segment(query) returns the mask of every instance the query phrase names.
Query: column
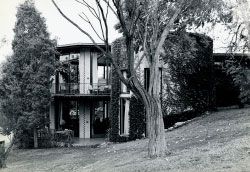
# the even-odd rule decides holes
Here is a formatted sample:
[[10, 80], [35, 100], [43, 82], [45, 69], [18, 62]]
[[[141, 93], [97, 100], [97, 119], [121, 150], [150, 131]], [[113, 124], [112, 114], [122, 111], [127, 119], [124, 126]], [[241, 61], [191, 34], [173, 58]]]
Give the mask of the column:
[[89, 104], [86, 104], [82, 102], [80, 102], [79, 107], [79, 137], [82, 138], [90, 138], [90, 108]]
[[127, 135], [129, 134], [129, 107], [130, 103], [129, 99], [125, 99], [125, 107], [124, 122], [124, 134]]
[[85, 84], [84, 86], [85, 78], [85, 66], [84, 68], [85, 64], [85, 54], [84, 50], [85, 49], [81, 50], [79, 60], [79, 77], [80, 81], [79, 79], [80, 85], [79, 90], [80, 94], [84, 94]]
[[97, 74], [98, 71], [97, 66], [98, 68], [97, 57], [97, 53], [95, 52], [93, 52], [92, 55], [91, 59], [92, 57], [92, 72], [93, 82], [94, 84], [98, 83], [98, 72]]
[[53, 129], [54, 131], [55, 127], [55, 103], [56, 102], [52, 101], [50, 103], [50, 113], [49, 117], [50, 121], [50, 129]]

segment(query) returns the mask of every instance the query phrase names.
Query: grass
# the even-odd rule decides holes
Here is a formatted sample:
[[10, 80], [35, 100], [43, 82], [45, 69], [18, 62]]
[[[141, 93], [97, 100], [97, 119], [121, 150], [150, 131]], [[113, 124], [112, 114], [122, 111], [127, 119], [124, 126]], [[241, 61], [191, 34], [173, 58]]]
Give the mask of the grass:
[[188, 124], [174, 130], [166, 132], [167, 147], [171, 154], [161, 158], [149, 159], [147, 155], [147, 139], [140, 140], [121, 144], [107, 144], [97, 148], [84, 148], [80, 147], [74, 148], [63, 148], [23, 150], [14, 150], [9, 157], [7, 164], [8, 168], [2, 170], [3, 172], [18, 171], [56, 171], [60, 172], [69, 171], [97, 171], [95, 172], [104, 171], [138, 171], [170, 171], [174, 172], [178, 171], [189, 172], [205, 171], [245, 172], [250, 171], [250, 108], [244, 109], [225, 110], [197, 118]]

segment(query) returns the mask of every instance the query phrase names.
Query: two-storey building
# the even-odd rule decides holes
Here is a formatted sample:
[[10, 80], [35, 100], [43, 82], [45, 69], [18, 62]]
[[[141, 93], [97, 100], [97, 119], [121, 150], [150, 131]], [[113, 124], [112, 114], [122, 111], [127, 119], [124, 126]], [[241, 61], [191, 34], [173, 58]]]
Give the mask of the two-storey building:
[[[74, 136], [81, 138], [91, 138], [103, 136], [108, 126], [108, 116], [110, 107], [110, 95], [111, 87], [109, 82], [110, 76], [110, 66], [97, 48], [92, 44], [73, 44], [58, 46], [57, 49], [60, 54], [56, 59], [60, 63], [55, 74], [51, 90], [52, 96], [50, 111], [50, 129], [59, 130], [69, 129], [74, 131]], [[105, 48], [103, 44], [99, 44], [100, 47]]]

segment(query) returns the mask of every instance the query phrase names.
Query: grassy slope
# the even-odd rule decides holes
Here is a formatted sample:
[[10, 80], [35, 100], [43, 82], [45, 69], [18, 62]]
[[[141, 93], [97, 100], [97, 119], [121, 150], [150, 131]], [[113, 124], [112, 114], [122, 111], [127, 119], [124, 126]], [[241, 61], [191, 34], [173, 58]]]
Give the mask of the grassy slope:
[[115, 144], [105, 145], [100, 148], [61, 148], [41, 150], [17, 150], [12, 153], [7, 164], [8, 168], [3, 170], [4, 172], [11, 171], [98, 171], [174, 171], [172, 172], [181, 171], [227, 171], [250, 171], [250, 108], [246, 109], [226, 110], [198, 118], [186, 125], [172, 131], [166, 132], [166, 138], [169, 151], [172, 153], [163, 158], [151, 159], [147, 158], [147, 139], [120, 144]]

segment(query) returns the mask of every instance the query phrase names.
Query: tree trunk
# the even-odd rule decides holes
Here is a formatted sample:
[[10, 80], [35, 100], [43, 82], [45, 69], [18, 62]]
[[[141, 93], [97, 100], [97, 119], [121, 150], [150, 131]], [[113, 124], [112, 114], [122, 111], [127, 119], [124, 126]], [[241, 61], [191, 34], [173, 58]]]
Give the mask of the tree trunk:
[[34, 135], [34, 148], [38, 148], [38, 140], [37, 129], [35, 127], [33, 131], [34, 132], [33, 137]]
[[151, 157], [160, 157], [165, 155], [167, 149], [166, 145], [164, 127], [163, 118], [160, 100], [159, 97], [154, 98], [156, 97], [149, 95], [136, 78], [133, 78], [131, 84], [133, 92], [136, 96], [139, 96], [143, 102], [145, 106], [146, 113], [146, 117], [147, 135], [149, 139], [148, 148], [148, 155]]
[[[146, 113], [146, 127], [147, 135], [149, 139], [148, 148], [148, 155], [151, 157], [157, 157], [164, 156], [166, 152], [166, 145], [162, 112], [160, 100], [160, 83], [159, 60], [159, 55], [156, 55], [155, 58], [150, 67], [151, 68], [150, 73], [150, 81], [149, 92], [147, 92], [141, 84], [136, 76], [134, 69], [134, 49], [132, 39], [130, 39], [134, 37], [126, 37], [126, 53], [128, 60], [128, 78], [130, 78], [129, 84], [131, 88], [133, 93], [141, 99], [145, 107]], [[135, 77], [130, 77], [133, 76]]]
[[151, 102], [149, 104], [146, 109], [146, 113], [149, 113], [149, 122], [148, 120], [149, 126], [149, 136], [148, 153], [150, 157], [155, 157], [164, 156], [166, 152], [167, 149], [166, 148], [165, 136], [163, 119], [162, 115], [161, 106], [160, 102], [155, 100], [154, 97]]

